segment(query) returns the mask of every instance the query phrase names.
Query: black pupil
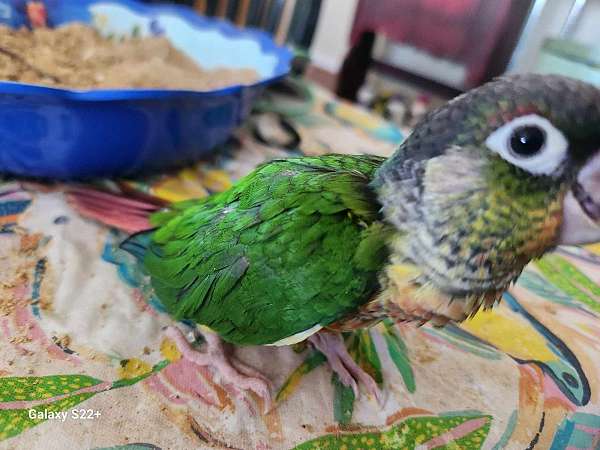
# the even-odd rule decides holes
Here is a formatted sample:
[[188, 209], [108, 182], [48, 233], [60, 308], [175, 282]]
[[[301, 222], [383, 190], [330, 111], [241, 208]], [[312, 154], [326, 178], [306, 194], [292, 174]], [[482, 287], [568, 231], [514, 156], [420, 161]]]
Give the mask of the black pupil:
[[511, 149], [515, 153], [522, 156], [532, 156], [538, 153], [544, 146], [546, 139], [545, 131], [536, 126], [523, 126], [514, 130], [510, 140]]

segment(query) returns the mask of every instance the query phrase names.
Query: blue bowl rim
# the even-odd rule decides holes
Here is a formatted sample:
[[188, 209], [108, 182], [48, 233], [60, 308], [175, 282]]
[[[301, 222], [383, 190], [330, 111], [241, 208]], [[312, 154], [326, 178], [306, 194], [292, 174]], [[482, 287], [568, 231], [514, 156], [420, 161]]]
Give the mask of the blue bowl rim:
[[[287, 75], [291, 68], [292, 52], [285, 47], [277, 45], [271, 36], [267, 32], [254, 28], [247, 28], [241, 29], [224, 19], [201, 16], [188, 6], [182, 5], [146, 5], [134, 0], [105, 0], [111, 3], [121, 4], [137, 12], [155, 14], [165, 13], [178, 15], [193, 25], [215, 30], [228, 37], [237, 38], [243, 38], [252, 37], [260, 46], [263, 52], [277, 55], [278, 63], [272, 75], [250, 84], [238, 84], [212, 90], [142, 89], [129, 88], [115, 89], [90, 89], [80, 90], [60, 88], [41, 85], [7, 81], [0, 81], [0, 94], [25, 95], [47, 95], [59, 98], [82, 101], [103, 101], [174, 98], [179, 97], [211, 97], [241, 94], [243, 90], [265, 86], [281, 79]], [[100, 0], [78, 0], [78, 6], [84, 8]]]

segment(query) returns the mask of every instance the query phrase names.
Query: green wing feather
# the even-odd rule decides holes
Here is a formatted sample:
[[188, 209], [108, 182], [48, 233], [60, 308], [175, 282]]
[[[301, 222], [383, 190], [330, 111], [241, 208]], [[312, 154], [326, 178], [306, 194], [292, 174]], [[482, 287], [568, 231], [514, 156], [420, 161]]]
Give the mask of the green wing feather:
[[226, 340], [238, 344], [269, 344], [319, 325], [328, 325], [350, 313], [372, 296], [378, 288], [377, 274], [386, 260], [386, 238], [391, 232], [379, 219], [379, 206], [368, 184], [383, 158], [369, 156], [326, 155], [273, 161], [260, 167], [227, 191], [197, 202], [174, 205], [169, 212], [156, 214], [152, 219], [158, 227], [143, 261], [158, 296], [169, 312], [179, 319], [189, 319], [212, 328]]

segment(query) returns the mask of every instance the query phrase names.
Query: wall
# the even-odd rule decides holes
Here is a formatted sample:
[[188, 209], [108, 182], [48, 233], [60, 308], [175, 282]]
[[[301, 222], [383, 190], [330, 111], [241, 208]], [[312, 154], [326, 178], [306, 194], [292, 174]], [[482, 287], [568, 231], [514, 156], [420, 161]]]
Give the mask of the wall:
[[354, 19], [354, 16], [358, 0], [323, 0], [315, 34], [311, 47], [310, 52], [312, 63], [320, 68], [332, 73], [337, 73], [349, 48], [349, 38]]
[[573, 37], [577, 40], [583, 43], [590, 45], [600, 46], [600, 30], [599, 26], [600, 22], [600, 0], [589, 0], [585, 8], [583, 17], [578, 25], [576, 35]]
[[[528, 36], [524, 46], [519, 54], [511, 71], [525, 72], [531, 70], [535, 67], [541, 46], [546, 38], [551, 37], [558, 37], [561, 31], [570, 10], [573, 0], [547, 0], [542, 11], [539, 19]], [[588, 0], [580, 20], [572, 37], [576, 41], [589, 45], [600, 45], [600, 6], [600, 0]]]
[[[316, 31], [311, 49], [311, 58], [315, 65], [331, 73], [336, 73], [339, 69], [348, 50], [349, 37], [358, 0], [323, 0], [322, 7]], [[540, 17], [528, 37], [527, 41], [518, 55], [512, 70], [523, 72], [532, 70], [536, 63], [540, 48], [547, 37], [555, 37], [559, 35], [574, 0], [546, 0], [545, 4]], [[590, 45], [600, 45], [600, 0], [588, 0], [584, 12], [573, 36], [575, 40]]]

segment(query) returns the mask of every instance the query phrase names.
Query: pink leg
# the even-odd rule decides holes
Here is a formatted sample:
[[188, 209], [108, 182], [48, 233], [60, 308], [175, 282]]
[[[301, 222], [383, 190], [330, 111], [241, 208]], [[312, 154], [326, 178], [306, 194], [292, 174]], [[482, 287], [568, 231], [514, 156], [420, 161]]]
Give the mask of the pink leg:
[[222, 377], [225, 382], [230, 383], [238, 388], [255, 392], [264, 402], [264, 413], [268, 412], [272, 406], [269, 381], [262, 374], [233, 357], [228, 355], [223, 342], [216, 334], [208, 333], [203, 333], [206, 343], [207, 352], [200, 352], [192, 347], [182, 332], [177, 328], [173, 326], [167, 328], [165, 333], [168, 338], [172, 340], [184, 358], [200, 366], [211, 366]]
[[371, 376], [362, 369], [353, 359], [348, 352], [341, 335], [327, 332], [320, 332], [310, 337], [309, 340], [315, 347], [318, 350], [325, 355], [332, 370], [339, 376], [340, 380], [344, 385], [352, 388], [357, 399], [359, 395], [358, 386], [358, 382], [362, 383], [365, 387], [367, 392], [376, 398], [379, 404], [383, 404], [383, 396], [376, 383]]

